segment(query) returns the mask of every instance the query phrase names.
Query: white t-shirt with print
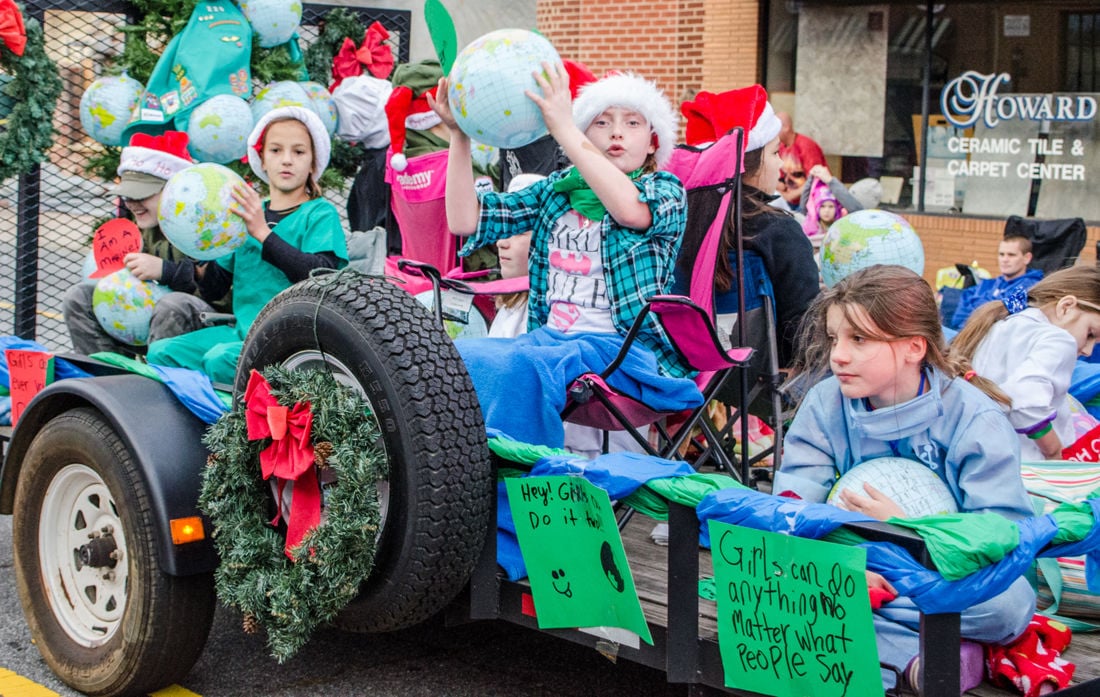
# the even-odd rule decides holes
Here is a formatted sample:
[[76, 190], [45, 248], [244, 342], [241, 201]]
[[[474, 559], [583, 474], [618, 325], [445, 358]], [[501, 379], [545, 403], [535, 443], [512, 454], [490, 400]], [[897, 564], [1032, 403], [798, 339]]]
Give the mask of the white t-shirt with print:
[[566, 333], [617, 333], [613, 322], [601, 254], [600, 221], [589, 221], [571, 209], [559, 218], [551, 234], [549, 244], [549, 265], [547, 299], [550, 309], [547, 326]]

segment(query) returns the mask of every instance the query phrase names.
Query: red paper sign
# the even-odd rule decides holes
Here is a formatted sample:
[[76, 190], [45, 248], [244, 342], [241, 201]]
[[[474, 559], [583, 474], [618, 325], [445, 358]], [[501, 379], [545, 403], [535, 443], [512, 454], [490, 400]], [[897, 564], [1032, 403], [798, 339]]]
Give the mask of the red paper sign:
[[140, 230], [134, 222], [123, 218], [116, 218], [106, 222], [95, 231], [93, 238], [93, 253], [97, 269], [88, 277], [93, 278], [100, 278], [123, 268], [125, 255], [134, 252], [140, 252], [142, 248], [142, 242]]
[[9, 371], [11, 403], [11, 422], [14, 427], [24, 410], [34, 396], [53, 380], [54, 374], [53, 355], [49, 353], [25, 350], [7, 349], [5, 355]]
[[1081, 437], [1071, 445], [1063, 449], [1062, 456], [1062, 460], [1085, 462], [1100, 462], [1100, 426], [1097, 426]]

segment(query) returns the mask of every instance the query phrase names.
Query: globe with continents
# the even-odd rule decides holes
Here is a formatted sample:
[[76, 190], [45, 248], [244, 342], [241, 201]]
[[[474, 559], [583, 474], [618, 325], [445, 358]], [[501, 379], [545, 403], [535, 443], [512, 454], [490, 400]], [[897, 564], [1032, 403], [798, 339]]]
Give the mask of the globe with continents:
[[81, 125], [87, 134], [100, 143], [111, 146], [118, 146], [123, 144], [121, 140], [123, 132], [144, 90], [142, 83], [124, 74], [116, 76], [102, 77], [93, 81], [81, 96], [79, 110]]
[[855, 212], [841, 218], [831, 225], [822, 241], [820, 256], [822, 278], [826, 286], [831, 287], [855, 271], [877, 264], [888, 264], [905, 266], [920, 275], [924, 270], [924, 251], [920, 238], [905, 219], [888, 211], [870, 209]]
[[895, 457], [882, 457], [863, 462], [845, 473], [835, 484], [827, 498], [828, 503], [837, 503], [840, 492], [846, 489], [867, 496], [863, 483], [868, 483], [889, 497], [901, 507], [907, 517], [919, 517], [958, 512], [957, 503], [944, 481], [923, 463], [913, 460]]
[[213, 163], [202, 163], [187, 168], [171, 176], [162, 191], [158, 212], [158, 219], [162, 232], [175, 247], [189, 257], [200, 260], [212, 260], [229, 254], [246, 241], [247, 231], [245, 221], [231, 209], [236, 205], [231, 192], [238, 185], [247, 186], [241, 177], [226, 167]]
[[157, 282], [138, 280], [126, 267], [100, 278], [93, 292], [93, 313], [102, 327], [111, 337], [124, 344], [141, 347], [147, 343], [153, 309], [158, 300], [171, 291]]
[[557, 65], [562, 63], [558, 53], [546, 39], [530, 31], [517, 29], [502, 29], [488, 33], [469, 44], [457, 57], [450, 73], [448, 99], [454, 117], [462, 131], [478, 142], [499, 148], [514, 149], [529, 144], [547, 133], [546, 125], [536, 104], [523, 93], [528, 90], [536, 94], [542, 94], [532, 73], [543, 70], [542, 62]]
[[321, 84], [313, 81], [299, 82], [309, 98], [309, 106], [317, 113], [330, 137], [335, 133], [338, 123], [338, 112], [330, 92]]
[[194, 109], [190, 115], [186, 131], [188, 135], [190, 153], [199, 161], [225, 164], [245, 156], [247, 149], [247, 139], [253, 127], [252, 114], [249, 104], [242, 98], [232, 95], [222, 94], [210, 98]]
[[292, 81], [279, 81], [271, 83], [262, 89], [254, 98], [251, 106], [253, 122], [257, 123], [270, 111], [274, 109], [289, 106], [299, 106], [311, 108], [311, 100], [306, 90], [300, 83]]

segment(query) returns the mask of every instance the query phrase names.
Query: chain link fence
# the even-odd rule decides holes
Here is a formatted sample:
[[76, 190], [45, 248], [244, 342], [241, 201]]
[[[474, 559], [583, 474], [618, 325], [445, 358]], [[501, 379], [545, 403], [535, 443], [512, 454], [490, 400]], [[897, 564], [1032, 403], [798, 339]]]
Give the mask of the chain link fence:
[[[24, 15], [37, 20], [43, 27], [47, 54], [56, 64], [64, 86], [52, 120], [56, 135], [46, 161], [32, 172], [0, 182], [0, 328], [0, 332], [38, 341], [54, 351], [63, 352], [72, 349], [62, 314], [62, 297], [71, 286], [82, 281], [88, 271], [91, 236], [100, 221], [127, 213], [118, 200], [108, 193], [113, 182], [105, 182], [86, 171], [90, 160], [104, 149], [82, 130], [79, 111], [80, 99], [88, 85], [104, 74], [113, 57], [120, 55], [127, 39], [121, 27], [136, 20], [136, 11], [129, 3], [109, 0], [25, 0]], [[299, 33], [303, 50], [317, 38], [327, 11], [340, 7], [355, 13], [365, 27], [378, 20], [390, 33], [396, 62], [409, 61], [410, 11], [305, 3]], [[325, 192], [341, 212], [347, 231], [346, 190]], [[328, 75], [312, 77], [327, 85]]]

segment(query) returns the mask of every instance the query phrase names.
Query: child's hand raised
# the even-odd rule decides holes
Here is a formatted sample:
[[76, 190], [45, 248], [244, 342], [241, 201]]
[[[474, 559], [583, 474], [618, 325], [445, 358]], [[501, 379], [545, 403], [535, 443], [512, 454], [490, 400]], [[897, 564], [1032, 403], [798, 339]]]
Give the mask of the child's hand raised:
[[446, 77], [441, 77], [437, 85], [436, 97], [429, 93], [426, 95], [427, 103], [440, 118], [444, 125], [453, 132], [459, 130], [457, 123], [449, 104], [449, 100], [447, 97], [449, 85]]
[[525, 91], [526, 96], [536, 103], [542, 113], [545, 122], [551, 135], [557, 138], [564, 128], [575, 128], [572, 109], [572, 99], [569, 87], [569, 76], [561, 63], [553, 65], [547, 62], [542, 62], [543, 71], [532, 73], [543, 94], [537, 95], [529, 89]]
[[863, 486], [867, 496], [863, 496], [846, 489], [840, 492], [841, 508], [866, 515], [881, 521], [884, 521], [892, 517], [904, 518], [908, 517], [898, 504], [885, 494], [871, 485], [865, 482]]
[[239, 215], [245, 221], [248, 233], [252, 237], [263, 243], [271, 232], [265, 219], [262, 201], [258, 193], [246, 184], [237, 184], [232, 193], [235, 203], [230, 210]]

